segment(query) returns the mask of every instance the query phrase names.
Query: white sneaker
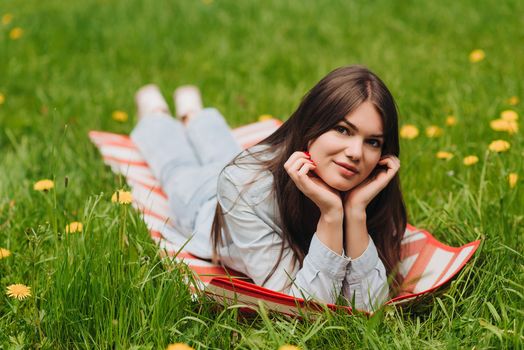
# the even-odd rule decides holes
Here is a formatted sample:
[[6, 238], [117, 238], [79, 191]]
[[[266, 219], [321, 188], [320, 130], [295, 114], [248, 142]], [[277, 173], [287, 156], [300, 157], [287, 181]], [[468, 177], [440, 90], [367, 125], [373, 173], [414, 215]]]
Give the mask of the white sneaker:
[[159, 89], [156, 85], [152, 84], [148, 84], [140, 88], [135, 95], [135, 101], [137, 106], [138, 112], [138, 117], [141, 118], [149, 114], [152, 114], [156, 112], [162, 112], [168, 114], [170, 114], [169, 108]]
[[187, 122], [187, 120], [193, 116], [198, 112], [203, 109], [201, 94], [197, 86], [191, 85], [185, 85], [181, 86], [174, 91], [173, 96], [175, 102], [176, 112], [176, 117], [183, 121]]

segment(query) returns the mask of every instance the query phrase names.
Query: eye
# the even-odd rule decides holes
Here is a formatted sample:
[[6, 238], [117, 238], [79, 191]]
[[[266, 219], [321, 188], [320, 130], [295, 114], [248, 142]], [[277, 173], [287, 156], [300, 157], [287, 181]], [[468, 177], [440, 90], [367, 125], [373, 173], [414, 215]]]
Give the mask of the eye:
[[381, 143], [380, 141], [375, 139], [372, 139], [367, 142], [371, 145], [371, 146], [375, 148], [379, 148], [381, 147]]
[[336, 125], [334, 128], [334, 130], [341, 131], [342, 134], [344, 131], [348, 133], [349, 136], [350, 132], [350, 131], [346, 128], [340, 125]]

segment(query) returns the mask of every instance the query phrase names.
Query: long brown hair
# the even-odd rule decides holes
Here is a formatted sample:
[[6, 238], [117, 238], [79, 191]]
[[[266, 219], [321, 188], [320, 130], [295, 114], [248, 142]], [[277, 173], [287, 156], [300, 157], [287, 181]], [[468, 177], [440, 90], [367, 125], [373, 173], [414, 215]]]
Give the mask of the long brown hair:
[[[282, 241], [279, 259], [264, 282], [274, 273], [287, 246], [292, 249], [296, 260], [301, 266], [320, 218], [320, 209], [296, 187], [283, 166], [294, 151], [306, 151], [309, 141], [332, 129], [340, 120], [360, 106], [365, 101], [371, 102], [381, 116], [384, 128], [384, 141], [381, 154], [399, 156], [398, 117], [396, 105], [391, 94], [383, 82], [373, 73], [365, 67], [357, 65], [336, 68], [316, 84], [303, 98], [295, 113], [272, 134], [256, 145], [267, 145], [264, 150], [257, 153], [247, 152], [245, 157], [263, 153], [275, 154], [272, 158], [265, 160], [257, 160], [261, 171], [268, 170], [273, 174], [272, 194], [276, 195], [276, 202], [280, 217], [276, 218], [282, 226]], [[371, 201], [366, 210], [367, 216], [367, 228], [376, 246], [388, 274], [392, 278], [391, 291], [394, 295], [401, 287], [402, 277], [398, 271], [400, 259], [401, 242], [406, 227], [407, 219], [406, 211], [400, 187], [398, 173], [383, 190]], [[225, 226], [223, 209], [218, 202], [211, 230], [211, 238], [215, 263], [219, 260], [219, 249], [222, 244], [222, 230]], [[241, 153], [224, 167], [236, 166], [238, 161], [243, 157]]]

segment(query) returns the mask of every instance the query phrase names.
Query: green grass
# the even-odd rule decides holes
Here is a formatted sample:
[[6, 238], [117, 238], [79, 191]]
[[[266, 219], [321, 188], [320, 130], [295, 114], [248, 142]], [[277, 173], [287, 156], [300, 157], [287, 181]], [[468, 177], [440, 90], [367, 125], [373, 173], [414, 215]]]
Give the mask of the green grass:
[[[94, 348], [157, 349], [179, 340], [198, 348], [276, 349], [283, 343], [295, 344], [304, 349], [353, 348], [523, 348], [524, 338], [524, 246], [523, 144], [522, 131], [510, 136], [490, 129], [489, 122], [509, 107], [524, 115], [523, 103], [510, 107], [505, 100], [514, 95], [524, 101], [523, 1], [504, 1], [308, 1], [163, 1], [113, 0], [57, 1], [14, 0], [1, 2], [0, 14], [13, 13], [13, 22], [0, 27], [0, 91], [6, 98], [0, 109], [0, 247], [9, 249], [13, 255], [0, 261], [0, 344], [5, 348], [38, 348], [51, 349]], [[401, 176], [410, 222], [433, 233], [439, 240], [457, 246], [480, 238], [483, 242], [472, 260], [450, 285], [418, 307], [390, 308], [370, 319], [331, 312], [300, 320], [262, 313], [245, 319], [236, 308], [224, 309], [209, 301], [193, 301], [184, 283], [184, 266], [164, 267], [137, 213], [111, 205], [111, 193], [123, 183], [103, 165], [99, 154], [86, 137], [89, 130], [98, 129], [129, 133], [135, 120], [133, 94], [143, 83], [156, 82], [168, 97], [178, 84], [193, 83], [202, 87], [205, 104], [219, 107], [232, 127], [256, 121], [260, 114], [272, 114], [285, 121], [308, 89], [334, 67], [356, 63], [365, 64], [383, 78], [397, 100], [402, 124], [415, 124], [422, 132], [418, 139], [402, 141]], [[21, 302], [5, 296], [6, 286], [20, 282], [32, 287], [33, 296]], [[510, 141], [510, 151], [500, 154], [486, 153], [488, 143], [498, 138]], [[33, 191], [32, 184], [43, 177], [56, 180], [56, 189], [46, 194]], [[445, 128], [442, 138], [430, 139], [422, 134], [425, 127], [434, 124]], [[83, 221], [83, 234], [64, 235], [64, 226], [71, 221]], [[473, 65], [468, 59], [469, 52], [478, 47], [486, 51], [486, 59]], [[110, 119], [113, 110], [126, 110], [132, 118], [124, 124]], [[481, 161], [470, 168], [461, 164], [463, 156], [475, 153]], [[456, 156], [447, 162], [435, 159], [438, 150], [452, 151]], [[9, 31], [19, 25], [25, 32], [19, 40], [9, 40]], [[521, 178], [515, 188], [508, 188], [507, 175], [515, 171]], [[451, 113], [459, 120], [455, 127], [445, 127], [444, 120]], [[128, 236], [129, 248], [119, 248], [122, 230]]]

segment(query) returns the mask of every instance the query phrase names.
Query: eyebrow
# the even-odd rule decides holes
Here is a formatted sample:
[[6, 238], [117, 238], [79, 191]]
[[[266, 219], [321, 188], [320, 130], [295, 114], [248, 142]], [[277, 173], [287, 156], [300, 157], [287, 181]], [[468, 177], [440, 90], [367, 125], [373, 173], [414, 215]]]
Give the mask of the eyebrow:
[[[345, 123], [351, 128], [357, 132], [360, 130], [353, 124], [347, 120], [345, 119], [340, 120]], [[383, 138], [385, 137], [381, 134], [376, 134], [374, 135], [370, 135], [370, 137]]]

